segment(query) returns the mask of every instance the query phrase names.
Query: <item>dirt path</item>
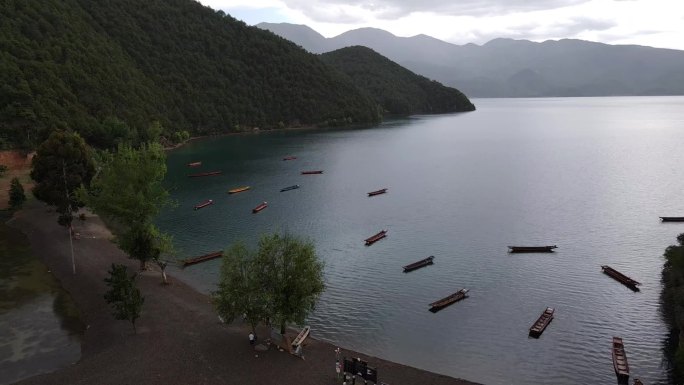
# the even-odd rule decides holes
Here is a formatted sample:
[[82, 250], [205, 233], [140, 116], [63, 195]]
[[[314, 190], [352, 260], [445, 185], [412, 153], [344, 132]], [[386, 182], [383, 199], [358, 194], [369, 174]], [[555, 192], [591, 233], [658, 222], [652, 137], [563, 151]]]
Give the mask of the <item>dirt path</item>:
[[[88, 326], [83, 340], [81, 361], [54, 373], [29, 378], [18, 384], [238, 384], [280, 385], [287, 384], [315, 385], [340, 384], [336, 379], [334, 345], [311, 339], [304, 349], [306, 361], [272, 347], [264, 352], [256, 352], [248, 342], [246, 324], [225, 325], [219, 322], [208, 297], [171, 277], [172, 285], [160, 286], [161, 278], [157, 272], [146, 272], [139, 278], [138, 285], [145, 297], [142, 317], [138, 321], [138, 335], [133, 335], [130, 323], [114, 320], [103, 298], [106, 288], [103, 280], [111, 263], [124, 263], [134, 270], [137, 264], [127, 258], [108, 239], [109, 233], [98, 218], [90, 216], [83, 222], [77, 220], [76, 229], [81, 238], [74, 241], [76, 265], [76, 275], [72, 275], [72, 268], [67, 231], [56, 224], [56, 215], [41, 204], [34, 201], [12, 218], [10, 225], [23, 231], [28, 237], [35, 253], [41, 257], [73, 298], [81, 312], [84, 323]], [[394, 385], [407, 384], [436, 385], [475, 385], [474, 383], [443, 376], [344, 350], [343, 355], [363, 358], [378, 369], [379, 381]]]

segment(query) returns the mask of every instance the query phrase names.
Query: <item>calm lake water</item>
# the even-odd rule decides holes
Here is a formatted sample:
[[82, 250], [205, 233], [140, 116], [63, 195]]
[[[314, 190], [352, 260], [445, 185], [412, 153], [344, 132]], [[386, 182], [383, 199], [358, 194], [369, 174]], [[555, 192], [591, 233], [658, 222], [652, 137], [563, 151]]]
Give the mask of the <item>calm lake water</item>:
[[22, 233], [5, 225], [3, 216], [0, 223], [0, 384], [9, 384], [34, 375], [53, 371], [78, 361], [81, 355], [81, 338], [83, 327], [77, 310], [67, 292], [60, 287], [59, 283], [43, 264], [31, 253], [28, 241]]
[[[622, 97], [618, 98], [501, 99], [476, 100], [477, 112], [412, 118], [388, 122], [372, 128], [282, 132], [215, 138], [195, 142], [169, 154], [167, 181], [179, 206], [163, 213], [157, 222], [174, 237], [181, 258], [219, 250], [240, 239], [254, 246], [263, 232], [283, 231], [312, 239], [324, 262], [327, 288], [309, 321], [314, 336], [353, 349], [412, 366], [488, 384], [615, 384], [611, 353], [612, 336], [624, 339], [632, 375], [649, 384], [666, 384], [668, 370], [662, 354], [668, 333], [660, 312], [662, 253], [684, 229], [684, 224], [662, 224], [658, 216], [684, 216], [684, 97]], [[201, 290], [214, 290], [220, 264], [219, 259], [175, 273]], [[556, 317], [539, 340], [528, 338], [528, 329], [547, 305], [556, 308]], [[470, 289], [470, 297], [433, 315], [427, 304], [465, 287]], [[605, 263], [643, 283], [637, 294], [600, 272]], [[508, 254], [507, 245], [559, 245], [553, 254]], [[436, 264], [405, 275], [401, 266], [434, 254]], [[382, 229], [389, 229], [388, 237], [368, 248], [362, 240]], [[189, 172], [223, 170], [220, 176], [187, 179]], [[253, 190], [228, 196], [227, 189], [249, 185]], [[210, 198], [216, 204], [194, 212], [193, 205]], [[264, 200], [270, 204], [261, 214], [251, 214], [251, 209]], [[366, 192], [387, 187], [389, 192], [369, 199]], [[323, 175], [300, 175], [300, 170], [323, 169]], [[203, 161], [200, 169], [188, 169], [187, 162]], [[280, 188], [295, 184], [302, 187], [282, 194]], [[287, 155], [298, 156], [296, 161], [281, 161]]]

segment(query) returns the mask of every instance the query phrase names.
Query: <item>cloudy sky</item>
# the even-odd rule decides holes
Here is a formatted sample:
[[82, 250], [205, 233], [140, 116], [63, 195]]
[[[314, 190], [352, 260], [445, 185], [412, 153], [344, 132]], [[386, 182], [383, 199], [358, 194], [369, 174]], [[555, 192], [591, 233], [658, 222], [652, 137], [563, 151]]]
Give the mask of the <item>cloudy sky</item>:
[[364, 27], [373, 27], [386, 30], [398, 36], [410, 36], [424, 34], [457, 44], [474, 43], [481, 44], [498, 37], [543, 41], [549, 39], [575, 38], [614, 44], [637, 44], [665, 48], [684, 49], [684, 0], [199, 0], [202, 4], [221, 10], [251, 25], [261, 22], [284, 22], [307, 25], [328, 38], [352, 29]]

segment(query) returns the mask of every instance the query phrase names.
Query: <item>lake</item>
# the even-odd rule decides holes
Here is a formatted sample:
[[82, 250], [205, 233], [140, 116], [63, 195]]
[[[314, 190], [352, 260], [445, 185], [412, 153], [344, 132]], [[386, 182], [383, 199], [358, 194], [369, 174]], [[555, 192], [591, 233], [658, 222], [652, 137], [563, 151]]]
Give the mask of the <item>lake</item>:
[[[615, 384], [611, 352], [612, 336], [623, 337], [632, 375], [649, 384], [667, 384], [669, 371], [662, 352], [669, 333], [660, 312], [662, 253], [684, 229], [684, 224], [661, 223], [658, 216], [684, 216], [684, 97], [614, 97], [606, 98], [478, 99], [476, 112], [392, 120], [371, 128], [283, 131], [197, 140], [169, 154], [167, 182], [179, 206], [167, 209], [157, 220], [162, 229], [173, 235], [179, 259], [222, 249], [239, 239], [255, 247], [261, 233], [279, 231], [312, 239], [325, 265], [326, 290], [309, 321], [314, 337], [393, 361], [486, 384]], [[206, 292], [215, 289], [220, 263], [219, 259], [174, 272], [178, 277]], [[528, 329], [547, 306], [556, 308], [555, 318], [539, 340], [528, 338]], [[636, 293], [600, 272], [602, 264], [611, 266], [642, 283], [641, 292]], [[428, 304], [465, 287], [470, 297], [435, 314], [428, 311]], [[507, 245], [558, 245], [556, 252], [547, 254], [508, 254]], [[401, 266], [434, 254], [436, 264], [405, 275]], [[388, 237], [367, 248], [362, 240], [386, 228]], [[220, 176], [188, 178], [189, 173], [222, 170]], [[216, 204], [194, 212], [193, 205], [212, 198]], [[227, 189], [249, 185], [252, 190], [228, 196]], [[256, 215], [250, 210], [264, 200], [270, 205]], [[367, 192], [386, 187], [389, 193], [369, 198]], [[323, 175], [300, 175], [300, 170], [324, 170]], [[280, 193], [280, 188], [299, 183], [301, 189]], [[203, 161], [201, 168], [186, 167], [192, 161]], [[281, 161], [287, 155], [297, 156], [297, 160]]]

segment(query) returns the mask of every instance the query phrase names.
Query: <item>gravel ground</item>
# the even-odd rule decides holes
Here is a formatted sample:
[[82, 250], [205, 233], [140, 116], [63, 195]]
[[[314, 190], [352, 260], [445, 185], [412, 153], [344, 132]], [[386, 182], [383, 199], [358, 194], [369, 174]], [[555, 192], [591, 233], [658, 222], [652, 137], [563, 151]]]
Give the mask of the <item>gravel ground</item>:
[[[145, 298], [142, 317], [137, 321], [138, 334], [134, 334], [130, 323], [113, 319], [110, 309], [103, 298], [106, 287], [103, 281], [112, 263], [123, 263], [134, 271], [139, 265], [126, 257], [110, 240], [111, 234], [97, 217], [91, 215], [84, 221], [76, 221], [75, 230], [80, 235], [74, 242], [77, 274], [73, 275], [67, 231], [58, 225], [55, 213], [39, 202], [32, 202], [8, 223], [21, 230], [28, 236], [35, 254], [41, 257], [74, 300], [87, 327], [82, 343], [82, 356], [79, 362], [53, 373], [35, 376], [17, 384], [243, 384], [276, 385], [290, 384], [313, 385], [340, 384], [335, 375], [335, 345], [309, 338], [304, 348], [305, 360], [271, 346], [265, 351], [257, 351], [248, 343], [248, 325], [238, 324], [227, 325], [220, 323], [207, 296], [171, 277], [169, 286], [162, 285], [159, 272], [149, 271], [141, 274], [137, 284]], [[379, 381], [392, 385], [412, 384], [459, 385], [477, 385], [470, 382], [429, 372], [343, 349], [343, 356], [361, 358], [378, 369]], [[260, 342], [269, 335], [263, 329], [259, 334]]]

